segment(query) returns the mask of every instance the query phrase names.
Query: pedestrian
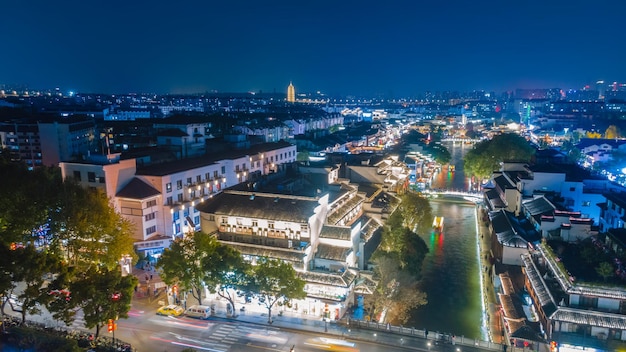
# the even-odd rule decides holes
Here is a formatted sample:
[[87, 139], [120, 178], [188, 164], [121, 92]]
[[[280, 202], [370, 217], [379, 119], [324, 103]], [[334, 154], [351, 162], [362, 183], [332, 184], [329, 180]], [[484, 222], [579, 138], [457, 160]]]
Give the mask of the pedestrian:
[[150, 274], [150, 280], [154, 279], [153, 278], [153, 274]]

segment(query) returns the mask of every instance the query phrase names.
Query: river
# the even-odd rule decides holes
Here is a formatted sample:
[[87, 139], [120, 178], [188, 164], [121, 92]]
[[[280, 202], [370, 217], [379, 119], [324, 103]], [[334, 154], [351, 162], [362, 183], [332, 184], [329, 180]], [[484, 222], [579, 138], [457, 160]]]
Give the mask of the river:
[[[433, 216], [444, 216], [444, 232], [440, 235], [432, 233], [421, 235], [430, 250], [423, 263], [421, 289], [427, 293], [429, 303], [413, 312], [409, 325], [420, 328], [473, 338], [484, 338], [482, 301], [480, 284], [476, 224], [476, 204], [454, 199], [435, 199], [430, 201]], [[432, 188], [437, 189], [469, 190], [469, 183], [463, 172], [462, 157], [472, 146], [446, 144], [452, 155], [451, 163], [455, 165], [455, 172], [449, 172], [445, 167], [434, 178]]]

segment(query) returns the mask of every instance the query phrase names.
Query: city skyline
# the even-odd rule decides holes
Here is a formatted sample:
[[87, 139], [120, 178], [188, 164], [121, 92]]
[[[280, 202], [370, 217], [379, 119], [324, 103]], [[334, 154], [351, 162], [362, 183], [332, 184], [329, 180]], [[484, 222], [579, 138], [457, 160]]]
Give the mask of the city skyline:
[[592, 8], [584, 1], [529, 1], [518, 4], [484, 0], [479, 5], [462, 1], [424, 2], [393, 1], [385, 4], [370, 1], [353, 4], [324, 1], [313, 3], [293, 3], [279, 0], [266, 7], [259, 3], [243, 1], [217, 4], [198, 2], [169, 8], [164, 1], [146, 5], [116, 1], [86, 6], [80, 2], [51, 3], [40, 1], [8, 3], [0, 17], [0, 29], [5, 34], [0, 65], [0, 82], [39, 89], [59, 86], [79, 92], [104, 93], [199, 93], [207, 91], [287, 93], [288, 82], [293, 82], [297, 93], [319, 91], [332, 95], [411, 96], [426, 91], [504, 91], [519, 88], [550, 88], [577, 89], [599, 80], [626, 81], [626, 67], [621, 62], [625, 52], [626, 33], [620, 30], [620, 17], [626, 8], [626, 2], [602, 1]]

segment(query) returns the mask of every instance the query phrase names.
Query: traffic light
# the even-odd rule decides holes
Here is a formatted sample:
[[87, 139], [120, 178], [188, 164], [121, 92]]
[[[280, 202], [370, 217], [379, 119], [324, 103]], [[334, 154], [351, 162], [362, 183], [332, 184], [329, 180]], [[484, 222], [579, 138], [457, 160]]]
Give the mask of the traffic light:
[[552, 352], [556, 352], [558, 349], [558, 345], [556, 341], [551, 341], [550, 344], [550, 351]]
[[111, 333], [114, 331], [114, 325], [115, 325], [113, 321], [113, 319], [109, 319], [108, 322], [107, 326], [107, 330], [110, 334]]

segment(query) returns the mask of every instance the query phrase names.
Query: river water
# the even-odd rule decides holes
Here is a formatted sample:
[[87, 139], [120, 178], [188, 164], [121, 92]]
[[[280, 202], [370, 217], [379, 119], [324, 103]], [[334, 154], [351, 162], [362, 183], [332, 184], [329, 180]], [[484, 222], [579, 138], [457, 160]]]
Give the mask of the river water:
[[[444, 232], [440, 235], [432, 233], [421, 235], [430, 250], [423, 263], [421, 289], [427, 293], [429, 303], [413, 312], [409, 325], [419, 328], [473, 338], [483, 338], [483, 316], [477, 243], [476, 214], [476, 205], [462, 200], [448, 199], [436, 199], [430, 201], [433, 216], [444, 216]], [[432, 188], [460, 190], [469, 191], [469, 183], [463, 172], [462, 157], [472, 146], [446, 144], [452, 155], [452, 162], [457, 170], [450, 172], [445, 167], [434, 178]]]

